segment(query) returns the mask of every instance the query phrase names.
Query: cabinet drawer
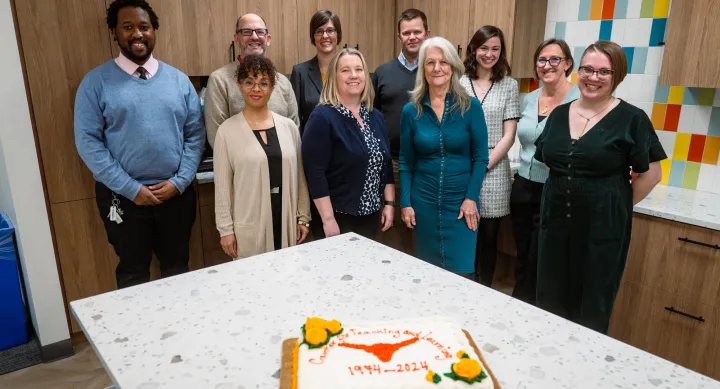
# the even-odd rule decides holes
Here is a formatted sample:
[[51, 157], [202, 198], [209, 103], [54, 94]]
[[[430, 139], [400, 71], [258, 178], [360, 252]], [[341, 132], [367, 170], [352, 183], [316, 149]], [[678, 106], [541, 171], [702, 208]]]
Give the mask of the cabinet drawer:
[[633, 220], [633, 231], [624, 280], [637, 283], [681, 296], [690, 300], [716, 307], [720, 304], [720, 249], [711, 246], [720, 245], [720, 232], [644, 215], [634, 215]]
[[716, 361], [717, 355], [714, 345], [717, 330], [718, 312], [710, 306], [688, 300], [679, 296], [652, 289], [632, 282], [623, 282], [616, 300], [610, 327], [610, 336], [668, 360], [706, 375], [710, 375], [717, 365]]

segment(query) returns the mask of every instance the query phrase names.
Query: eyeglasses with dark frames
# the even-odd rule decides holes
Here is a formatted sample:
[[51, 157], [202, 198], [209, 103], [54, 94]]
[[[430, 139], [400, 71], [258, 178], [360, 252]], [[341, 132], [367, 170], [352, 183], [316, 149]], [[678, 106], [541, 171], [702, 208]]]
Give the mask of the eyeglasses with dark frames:
[[243, 36], [252, 36], [254, 32], [258, 37], [262, 37], [267, 35], [268, 31], [268, 29], [255, 29], [243, 28], [236, 31], [236, 34], [239, 34]]
[[541, 67], [540, 68], [544, 67], [548, 63], [553, 67], [557, 67], [562, 61], [566, 59], [567, 58], [561, 57], [553, 56], [549, 58], [539, 57], [536, 62], [537, 67]]
[[605, 68], [603, 68], [596, 70], [589, 66], [580, 66], [578, 69], [578, 75], [582, 78], [588, 78], [595, 74], [596, 74], [598, 78], [605, 79], [609, 78], [614, 74], [614, 70]]
[[328, 36], [334, 36], [337, 34], [337, 30], [334, 28], [329, 28], [325, 29], [317, 28], [319, 29], [315, 30], [314, 35], [318, 37], [321, 37], [327, 33]]

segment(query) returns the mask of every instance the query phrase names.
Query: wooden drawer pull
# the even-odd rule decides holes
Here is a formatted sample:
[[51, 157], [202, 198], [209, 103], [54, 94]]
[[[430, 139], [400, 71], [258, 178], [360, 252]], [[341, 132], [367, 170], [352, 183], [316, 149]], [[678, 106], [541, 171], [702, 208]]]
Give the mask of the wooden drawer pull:
[[679, 241], [683, 241], [684, 242], [693, 244], [718, 250], [720, 250], [720, 245], [713, 245], [706, 243], [696, 241], [688, 239], [689, 238], [678, 238]]
[[680, 311], [677, 310], [673, 307], [665, 307], [664, 309], [672, 313], [680, 314], [680, 315], [696, 320], [700, 322], [705, 322], [705, 319], [701, 316], [696, 316]]

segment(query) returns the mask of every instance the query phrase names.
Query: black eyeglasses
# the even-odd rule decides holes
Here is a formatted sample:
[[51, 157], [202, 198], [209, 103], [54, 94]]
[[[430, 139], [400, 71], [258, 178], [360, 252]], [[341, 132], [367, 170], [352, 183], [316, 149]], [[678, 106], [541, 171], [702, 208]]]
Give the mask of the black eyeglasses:
[[326, 32], [328, 36], [333, 36], [337, 34], [337, 30], [334, 28], [328, 28], [324, 30], [320, 28], [319, 27], [316, 31], [315, 29], [314, 35], [318, 37], [322, 37]]
[[546, 58], [541, 57], [537, 59], [536, 64], [537, 66], [543, 68], [548, 62], [552, 67], [556, 67], [566, 58], [553, 56], [554, 57]]
[[268, 31], [267, 29], [248, 29], [244, 28], [237, 31], [236, 32], [237, 34], [241, 34], [243, 36], [252, 36], [254, 32], [258, 37], [262, 37], [267, 35]]
[[614, 74], [614, 70], [605, 68], [603, 68], [596, 70], [591, 67], [587, 66], [580, 66], [578, 69], [578, 75], [582, 78], [590, 78], [593, 74], [597, 74], [598, 78], [606, 79], [610, 77]]

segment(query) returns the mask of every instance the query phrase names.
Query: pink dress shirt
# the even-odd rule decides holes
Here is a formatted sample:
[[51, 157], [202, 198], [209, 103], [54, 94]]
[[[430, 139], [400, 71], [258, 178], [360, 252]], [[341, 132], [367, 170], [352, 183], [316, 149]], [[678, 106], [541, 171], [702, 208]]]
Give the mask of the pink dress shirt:
[[[116, 64], [124, 71], [130, 75], [134, 77], [139, 77], [140, 75], [137, 69], [140, 65], [135, 63], [120, 53], [118, 57], [115, 60]], [[149, 79], [154, 76], [157, 72], [159, 67], [159, 62], [151, 55], [143, 66], [147, 72], [147, 78]]]

